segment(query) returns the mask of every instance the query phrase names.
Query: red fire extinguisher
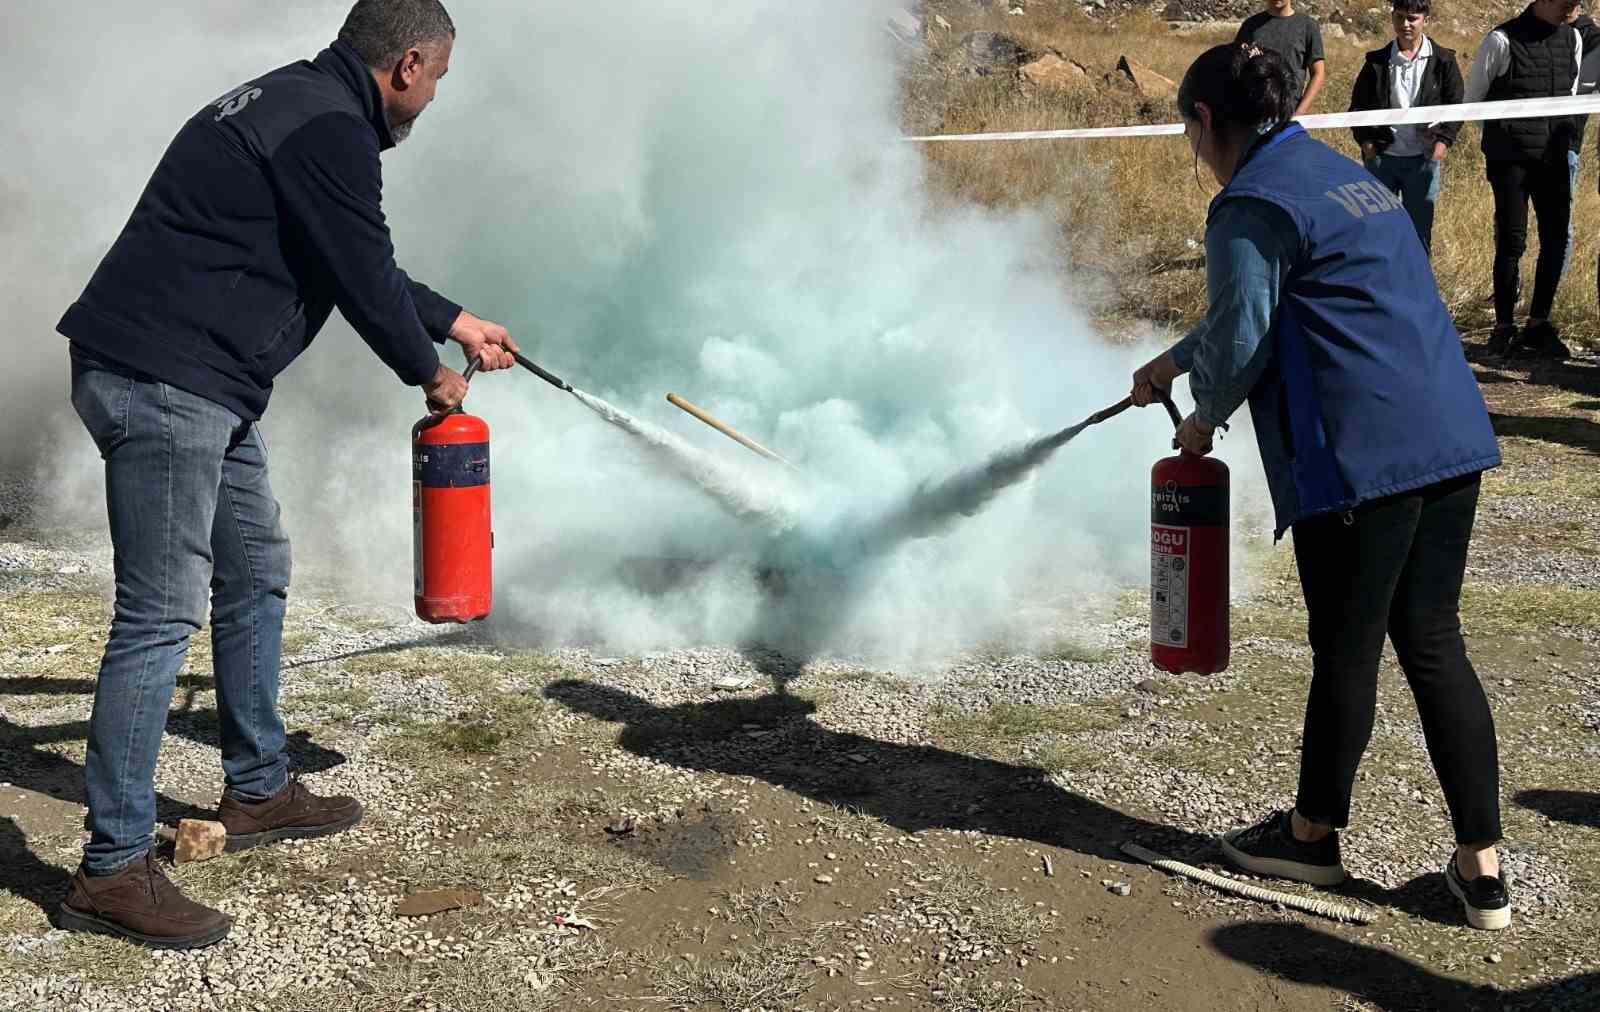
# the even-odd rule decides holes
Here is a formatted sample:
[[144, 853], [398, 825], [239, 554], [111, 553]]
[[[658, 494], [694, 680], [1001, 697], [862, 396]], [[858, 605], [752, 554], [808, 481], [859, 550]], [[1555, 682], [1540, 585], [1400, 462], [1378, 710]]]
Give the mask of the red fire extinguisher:
[[[418, 617], [430, 623], [464, 623], [488, 617], [492, 606], [492, 546], [489, 429], [485, 421], [458, 409], [429, 415], [415, 424], [412, 443], [415, 607]], [[469, 381], [479, 363], [473, 360], [462, 375]]]
[[[1151, 660], [1156, 667], [1167, 672], [1209, 674], [1226, 670], [1229, 660], [1229, 469], [1222, 461], [1181, 451], [1156, 462], [1152, 469], [1151, 504]], [[1169, 397], [1162, 397], [1176, 427], [1183, 421]]]

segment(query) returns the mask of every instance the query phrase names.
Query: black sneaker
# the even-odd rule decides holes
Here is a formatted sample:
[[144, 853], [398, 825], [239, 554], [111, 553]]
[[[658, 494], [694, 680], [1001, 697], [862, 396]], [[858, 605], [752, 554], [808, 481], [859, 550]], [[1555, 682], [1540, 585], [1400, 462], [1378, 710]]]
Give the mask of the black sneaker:
[[1256, 825], [1231, 831], [1220, 838], [1221, 849], [1228, 860], [1243, 869], [1257, 874], [1296, 880], [1319, 886], [1334, 886], [1346, 878], [1341, 859], [1338, 834], [1335, 830], [1315, 843], [1300, 842], [1292, 836], [1290, 811], [1275, 811]]
[[1486, 353], [1491, 356], [1501, 356], [1506, 355], [1517, 335], [1517, 328], [1510, 324], [1496, 326], [1493, 330], [1486, 346]]
[[1512, 922], [1508, 892], [1501, 878], [1483, 875], [1468, 881], [1460, 876], [1456, 859], [1452, 853], [1445, 870], [1446, 882], [1451, 892], [1462, 904], [1467, 921], [1472, 927], [1487, 930], [1500, 930], [1508, 928]]
[[1529, 359], [1547, 359], [1561, 361], [1570, 358], [1571, 353], [1568, 347], [1560, 338], [1558, 330], [1546, 320], [1524, 328], [1519, 337], [1512, 345], [1507, 354], [1514, 358]]

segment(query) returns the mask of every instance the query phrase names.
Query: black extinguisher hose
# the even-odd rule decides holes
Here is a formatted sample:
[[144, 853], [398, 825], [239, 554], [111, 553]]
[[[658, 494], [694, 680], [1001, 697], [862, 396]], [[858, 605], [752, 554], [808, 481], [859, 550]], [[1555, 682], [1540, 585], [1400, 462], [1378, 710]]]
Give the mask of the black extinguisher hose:
[[1175, 431], [1182, 427], [1183, 417], [1173, 400], [1169, 391], [1156, 387], [1157, 395], [1166, 409], [1174, 425]]

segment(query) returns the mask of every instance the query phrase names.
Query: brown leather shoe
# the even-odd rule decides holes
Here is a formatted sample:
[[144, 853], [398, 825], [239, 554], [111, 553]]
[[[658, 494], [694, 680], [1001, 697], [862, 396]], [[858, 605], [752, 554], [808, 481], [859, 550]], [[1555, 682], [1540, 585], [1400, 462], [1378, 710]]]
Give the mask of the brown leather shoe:
[[233, 921], [224, 913], [187, 899], [159, 868], [151, 851], [106, 877], [88, 875], [82, 867], [70, 878], [68, 894], [58, 911], [58, 926], [66, 930], [102, 933], [121, 937], [151, 948], [186, 949], [211, 945], [227, 935]]
[[219, 817], [227, 833], [226, 852], [233, 852], [284, 839], [307, 839], [334, 834], [351, 828], [360, 822], [363, 812], [361, 805], [355, 799], [346, 797], [322, 797], [313, 793], [300, 782], [298, 773], [293, 773], [285, 787], [275, 796], [259, 803], [245, 802], [224, 794], [219, 806]]

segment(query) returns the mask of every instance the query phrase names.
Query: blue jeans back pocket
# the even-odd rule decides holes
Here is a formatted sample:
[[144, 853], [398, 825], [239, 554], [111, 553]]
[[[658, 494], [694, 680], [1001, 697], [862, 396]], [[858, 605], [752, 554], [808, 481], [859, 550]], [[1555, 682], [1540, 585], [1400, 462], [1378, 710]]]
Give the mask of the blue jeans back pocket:
[[135, 379], [97, 367], [80, 360], [72, 362], [71, 402], [102, 457], [106, 458], [128, 438], [130, 408]]

